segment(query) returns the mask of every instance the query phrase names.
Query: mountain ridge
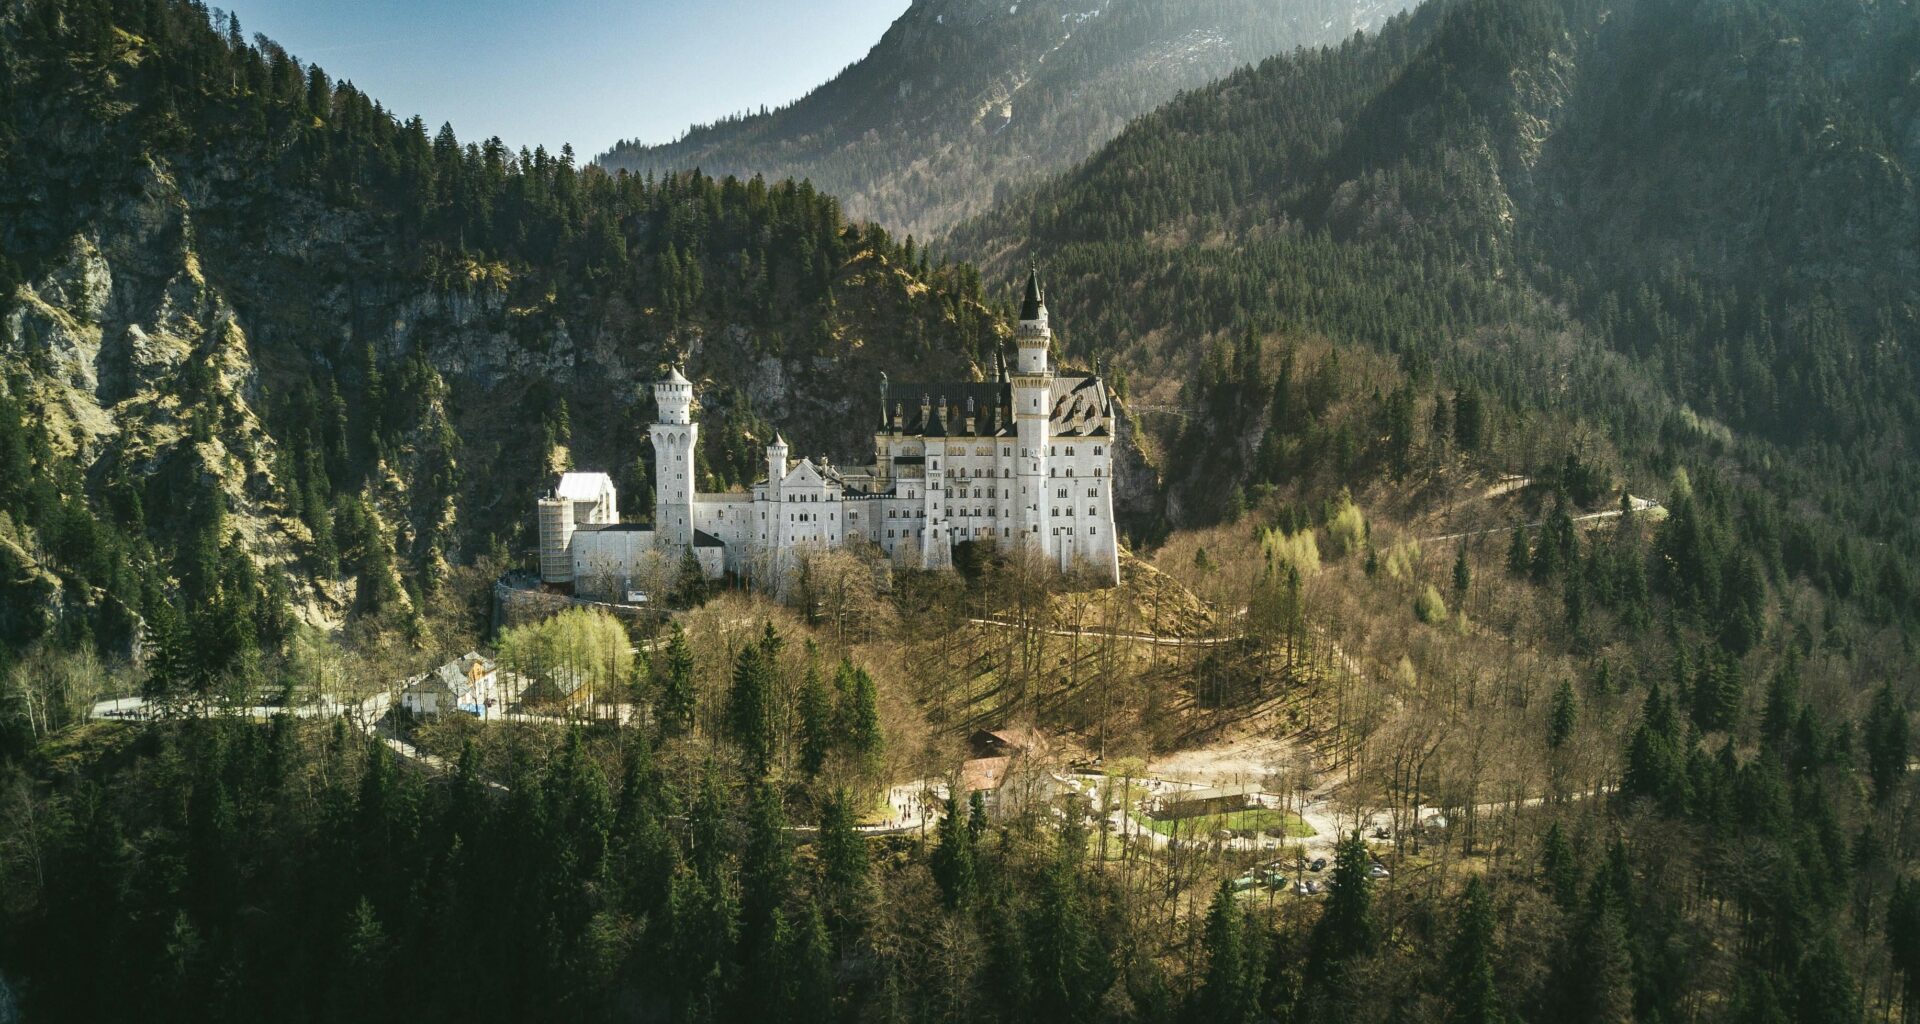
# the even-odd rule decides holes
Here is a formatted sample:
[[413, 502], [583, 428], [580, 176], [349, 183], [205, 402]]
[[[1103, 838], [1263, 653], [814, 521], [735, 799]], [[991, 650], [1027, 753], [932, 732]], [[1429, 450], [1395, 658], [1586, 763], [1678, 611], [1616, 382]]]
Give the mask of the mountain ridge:
[[1241, 65], [1304, 43], [1326, 41], [1372, 26], [1400, 6], [1393, 0], [1211, 0], [1183, 5], [1141, 0], [1034, 0], [1005, 6], [984, 0], [916, 0], [867, 55], [801, 99], [777, 110], [696, 126], [672, 142], [655, 146], [621, 141], [597, 159], [603, 166], [646, 174], [693, 168], [720, 175], [806, 178], [843, 199], [850, 214], [925, 239], [1051, 170], [1063, 169], [1090, 153], [1133, 117]]
[[[1920, 249], [1902, 228], [1920, 216], [1909, 142], [1920, 126], [1911, 6], [1780, 3], [1736, 13], [1711, 4], [1465, 1], [1427, 5], [1389, 22], [1378, 35], [1268, 60], [1145, 116], [1088, 162], [956, 230], [950, 243], [991, 270], [1008, 271], [1029, 251], [1048, 252], [1061, 308], [1081, 317], [1076, 337], [1143, 375], [1174, 376], [1253, 323], [1330, 333], [1458, 373], [1492, 358], [1518, 363], [1552, 358], [1549, 347], [1488, 349], [1502, 331], [1585, 338], [1614, 371], [1535, 367], [1542, 387], [1588, 391], [1617, 378], [1613, 419], [1634, 408], [1646, 424], [1681, 415], [1794, 446], [1913, 437], [1920, 415], [1912, 399], [1920, 296], [1912, 285]], [[1657, 391], [1671, 397], [1666, 413], [1627, 397]]]

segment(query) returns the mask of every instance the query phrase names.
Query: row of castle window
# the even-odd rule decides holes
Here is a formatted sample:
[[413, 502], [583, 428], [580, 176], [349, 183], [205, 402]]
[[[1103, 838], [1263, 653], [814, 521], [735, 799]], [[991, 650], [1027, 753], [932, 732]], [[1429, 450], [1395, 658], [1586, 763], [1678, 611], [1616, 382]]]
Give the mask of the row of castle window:
[[[946, 450], [949, 456], [964, 456], [968, 454], [967, 449], [963, 447], [952, 447]], [[973, 454], [979, 456], [991, 456], [991, 449], [987, 447], [979, 447], [974, 450]], [[1092, 451], [1095, 456], [1104, 456], [1104, 446], [1096, 445]], [[1001, 456], [1006, 457], [1011, 457], [1012, 449], [1009, 445], [1001, 448]], [[1065, 454], [1072, 457], [1076, 454], [1075, 446], [1066, 446]], [[1059, 445], [1049, 447], [1049, 455], [1059, 455]], [[1027, 457], [1028, 449], [1022, 448], [1022, 458]]]
[[[1066, 467], [1065, 474], [1060, 474], [1057, 467], [1049, 467], [1049, 476], [1063, 475], [1070, 478], [1075, 476], [1075, 467]], [[947, 478], [966, 478], [964, 469], [949, 469], [945, 474]], [[983, 474], [983, 470], [975, 469], [972, 478], [976, 479], [985, 478], [990, 478], [990, 470]], [[1095, 467], [1093, 474], [1095, 478], [1104, 478], [1104, 472], [1102, 467]], [[1002, 468], [1002, 479], [1010, 479], [1011, 469]]]

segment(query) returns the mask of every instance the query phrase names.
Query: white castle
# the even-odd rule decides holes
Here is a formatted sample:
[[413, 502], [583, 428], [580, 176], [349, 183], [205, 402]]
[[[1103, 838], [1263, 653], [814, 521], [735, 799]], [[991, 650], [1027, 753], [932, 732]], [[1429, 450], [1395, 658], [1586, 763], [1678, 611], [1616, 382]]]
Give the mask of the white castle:
[[707, 578], [762, 578], [782, 572], [802, 548], [869, 544], [903, 566], [950, 568], [954, 546], [968, 542], [1037, 553], [1060, 571], [1078, 571], [1115, 584], [1120, 576], [1113, 508], [1113, 405], [1100, 377], [1055, 375], [1048, 362], [1051, 333], [1038, 274], [1029, 275], [1017, 333], [1018, 357], [1013, 372], [998, 364], [995, 380], [910, 389], [911, 403], [892, 400], [884, 374], [872, 465], [844, 472], [823, 460], [790, 461], [787, 441], [779, 437], [766, 448], [767, 476], [742, 492], [697, 493], [692, 478], [699, 427], [692, 417], [693, 384], [677, 370], [653, 386], [660, 416], [651, 429], [656, 497], [653, 527], [620, 523], [615, 487], [606, 473], [566, 473], [551, 496], [539, 500], [541, 578], [546, 584], [571, 585], [576, 594], [603, 599], [640, 599], [693, 552]]

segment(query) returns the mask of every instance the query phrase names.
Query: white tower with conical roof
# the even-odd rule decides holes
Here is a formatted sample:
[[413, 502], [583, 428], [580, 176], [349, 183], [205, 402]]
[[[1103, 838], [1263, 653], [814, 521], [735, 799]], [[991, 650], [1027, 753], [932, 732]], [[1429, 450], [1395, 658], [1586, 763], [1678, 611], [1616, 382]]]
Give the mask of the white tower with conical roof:
[[690, 381], [675, 367], [666, 378], [653, 386], [659, 418], [650, 430], [656, 456], [655, 544], [664, 551], [677, 552], [690, 548], [693, 542], [694, 520], [693, 506], [695, 453], [699, 426], [692, 419], [693, 388]]
[[1015, 474], [1017, 485], [1015, 518], [1021, 546], [1050, 551], [1050, 519], [1047, 506], [1049, 424], [1052, 413], [1052, 372], [1049, 362], [1051, 331], [1037, 268], [1031, 268], [1017, 328], [1018, 355], [1011, 383], [1018, 448]]

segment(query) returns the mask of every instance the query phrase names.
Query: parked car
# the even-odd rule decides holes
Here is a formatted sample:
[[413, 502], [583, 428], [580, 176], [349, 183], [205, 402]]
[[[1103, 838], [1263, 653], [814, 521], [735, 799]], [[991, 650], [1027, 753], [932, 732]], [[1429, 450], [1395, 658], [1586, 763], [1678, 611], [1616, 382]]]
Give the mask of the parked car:
[[1325, 869], [1327, 863], [1325, 858], [1316, 858], [1309, 864], [1309, 870], [1315, 872], [1319, 872]]
[[1298, 896], [1305, 896], [1313, 894], [1314, 890], [1312, 884], [1305, 880], [1300, 880], [1293, 888], [1294, 894]]
[[1277, 891], [1286, 888], [1287, 880], [1285, 876], [1276, 871], [1269, 870], [1262, 873], [1262, 879], [1267, 888]]
[[1389, 869], [1379, 862], [1375, 862], [1370, 866], [1369, 873], [1369, 877], [1377, 879], [1389, 877], [1391, 873]]
[[1232, 880], [1232, 887], [1235, 892], [1250, 890], [1258, 884], [1258, 880], [1251, 874], [1237, 877]]

